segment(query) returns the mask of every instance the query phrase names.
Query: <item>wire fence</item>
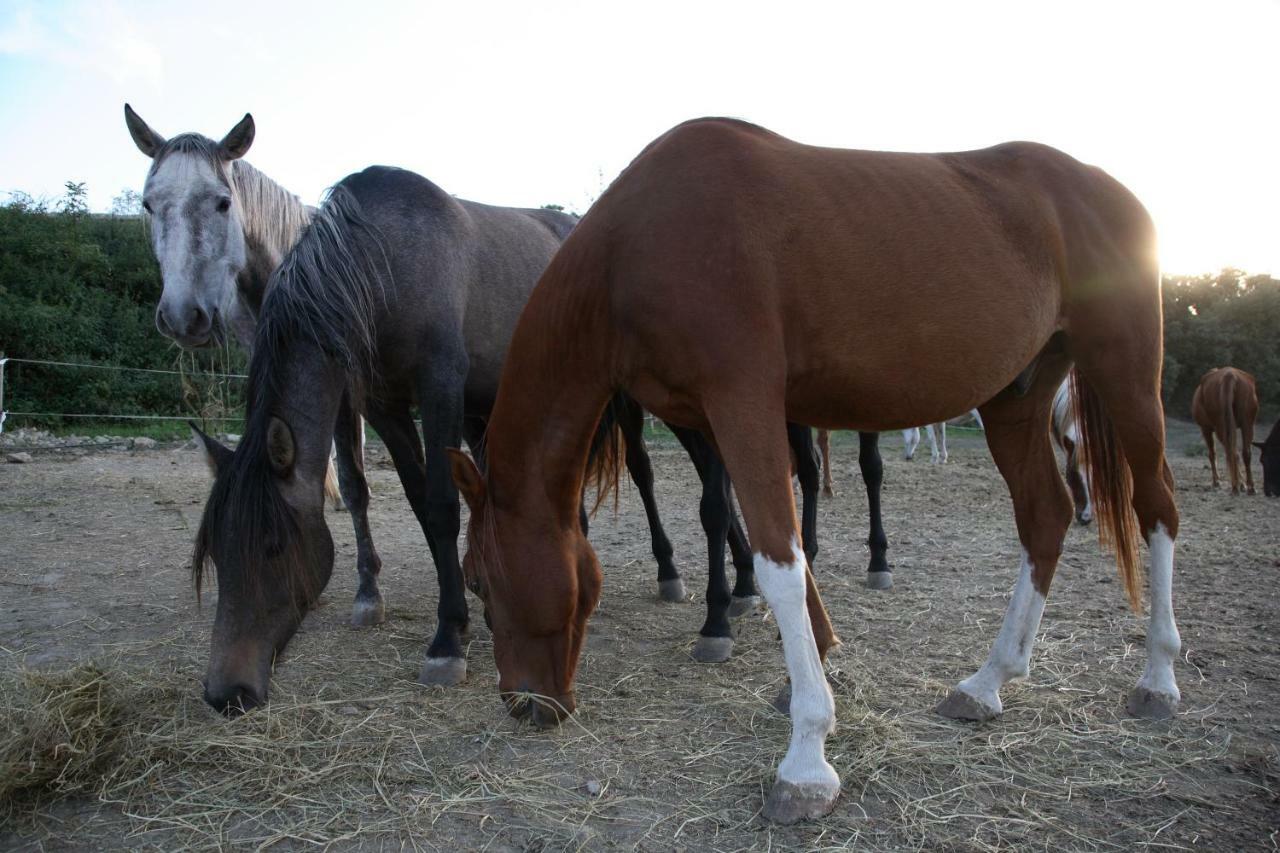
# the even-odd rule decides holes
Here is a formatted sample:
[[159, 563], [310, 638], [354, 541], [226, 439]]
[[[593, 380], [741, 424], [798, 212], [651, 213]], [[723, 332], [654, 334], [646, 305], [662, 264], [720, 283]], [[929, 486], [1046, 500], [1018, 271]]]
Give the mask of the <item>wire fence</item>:
[[[185, 414], [165, 414], [98, 412], [59, 412], [12, 410], [6, 408], [6, 392], [12, 393], [12, 388], [6, 388], [6, 375], [9, 364], [22, 364], [47, 367], [69, 368], [127, 373], [165, 375], [179, 377], [180, 382], [190, 378], [192, 374], [186, 371], [69, 362], [63, 361], [0, 356], [0, 434], [4, 433], [9, 418], [46, 419], [117, 420], [132, 421], [185, 421], [193, 419], [223, 422], [240, 420], [239, 416], [225, 416], [189, 413]], [[237, 373], [224, 373], [208, 370], [199, 372], [202, 377], [221, 380], [245, 380], [248, 376]]]

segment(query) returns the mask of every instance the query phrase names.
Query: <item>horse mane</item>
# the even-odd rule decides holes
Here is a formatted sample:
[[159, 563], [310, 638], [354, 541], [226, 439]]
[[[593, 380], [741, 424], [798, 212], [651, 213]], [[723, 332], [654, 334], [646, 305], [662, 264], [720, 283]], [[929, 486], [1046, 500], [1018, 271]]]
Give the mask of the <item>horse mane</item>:
[[202, 518], [192, 558], [193, 575], [198, 595], [214, 534], [234, 530], [238, 562], [248, 576], [241, 581], [252, 587], [262, 581], [262, 558], [288, 555], [281, 572], [283, 582], [313, 599], [316, 590], [305, 589], [310, 577], [301, 550], [291, 547], [299, 535], [299, 521], [277, 487], [267, 451], [267, 434], [275, 403], [283, 391], [283, 367], [300, 345], [311, 344], [343, 371], [353, 394], [373, 378], [376, 312], [390, 277], [384, 244], [378, 232], [364, 216], [354, 195], [340, 183], [333, 187], [301, 237], [272, 276], [256, 330], [246, 392], [247, 404], [244, 438], [224, 470], [217, 477]]

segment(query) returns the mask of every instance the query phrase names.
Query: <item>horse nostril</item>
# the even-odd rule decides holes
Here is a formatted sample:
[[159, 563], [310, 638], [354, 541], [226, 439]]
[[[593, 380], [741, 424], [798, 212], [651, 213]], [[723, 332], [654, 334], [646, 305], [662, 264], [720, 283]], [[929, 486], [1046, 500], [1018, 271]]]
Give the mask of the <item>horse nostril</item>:
[[163, 307], [158, 307], [156, 313], [155, 322], [158, 330], [167, 337], [172, 337], [173, 333], [172, 328], [169, 323]]
[[211, 693], [206, 686], [204, 693], [204, 698], [207, 704], [219, 712], [230, 718], [235, 718], [263, 704], [264, 700], [258, 697], [255, 691], [250, 686], [237, 684], [231, 686], [218, 694]]

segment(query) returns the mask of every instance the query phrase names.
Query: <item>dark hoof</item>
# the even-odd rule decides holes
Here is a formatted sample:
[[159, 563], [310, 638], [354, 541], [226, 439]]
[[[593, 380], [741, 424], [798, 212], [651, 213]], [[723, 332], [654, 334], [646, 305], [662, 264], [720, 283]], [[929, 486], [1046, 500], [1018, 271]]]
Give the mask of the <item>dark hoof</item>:
[[735, 596], [731, 599], [731, 603], [728, 612], [728, 616], [734, 619], [742, 617], [756, 612], [763, 603], [762, 597], [755, 595], [742, 597]]
[[1001, 714], [1002, 709], [992, 708], [961, 690], [955, 689], [935, 709], [938, 714], [945, 717], [961, 721], [982, 722], [988, 721], [997, 717]]
[[878, 590], [885, 590], [893, 588], [893, 579], [891, 571], [875, 571], [867, 573], [866, 586], [871, 589]]
[[785, 716], [790, 716], [790, 705], [792, 694], [791, 682], [787, 681], [772, 702], [772, 706], [781, 714]]
[[460, 684], [465, 680], [467, 669], [465, 658], [437, 658], [427, 657], [419, 675], [419, 682], [424, 685], [450, 687]]
[[712, 637], [700, 636], [695, 644], [692, 653], [693, 658], [700, 663], [720, 663], [728, 660], [731, 656], [734, 640], [730, 637]]
[[838, 784], [832, 789], [825, 785], [797, 785], [789, 782], [777, 781], [765, 801], [762, 813], [767, 820], [781, 824], [791, 824], [799, 821], [818, 819], [831, 813], [839, 797], [840, 790]]
[[1139, 686], [1131, 691], [1126, 704], [1127, 714], [1136, 717], [1157, 720], [1170, 719], [1176, 715], [1179, 700], [1169, 694], [1152, 690]]
[[687, 601], [688, 597], [682, 579], [678, 578], [659, 582], [659, 596], [662, 601], [676, 603], [681, 603]]
[[357, 599], [353, 605], [350, 622], [353, 627], [368, 627], [382, 624], [385, 620], [385, 607], [383, 601], [380, 597], [373, 600], [365, 600]]

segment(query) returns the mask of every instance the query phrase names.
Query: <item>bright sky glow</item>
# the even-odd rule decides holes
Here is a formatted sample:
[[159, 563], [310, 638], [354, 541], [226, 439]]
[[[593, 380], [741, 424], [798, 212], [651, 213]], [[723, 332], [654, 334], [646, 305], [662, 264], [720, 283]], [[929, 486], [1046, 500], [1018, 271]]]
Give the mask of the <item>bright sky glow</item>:
[[206, 3], [0, 0], [0, 190], [57, 197], [65, 180], [88, 181], [91, 207], [103, 210], [123, 187], [140, 189], [147, 164], [128, 136], [121, 113], [126, 100], [162, 135], [194, 130], [219, 138], [248, 110], [255, 115], [259, 135], [247, 159], [310, 203], [343, 175], [375, 162], [411, 167], [457, 195], [491, 203], [534, 206], [554, 201], [580, 212], [648, 141], [678, 121], [704, 114], [738, 115], [801, 141], [845, 147], [908, 150], [961, 150], [1017, 138], [1046, 142], [1109, 171], [1135, 191], [1156, 217], [1166, 272], [1201, 272], [1228, 266], [1280, 274], [1280, 4], [1274, 0], [894, 3], [710, 2], [312, 2]]

